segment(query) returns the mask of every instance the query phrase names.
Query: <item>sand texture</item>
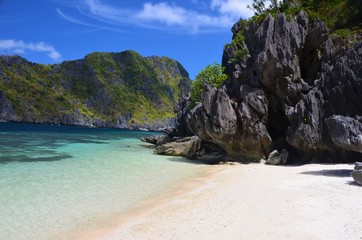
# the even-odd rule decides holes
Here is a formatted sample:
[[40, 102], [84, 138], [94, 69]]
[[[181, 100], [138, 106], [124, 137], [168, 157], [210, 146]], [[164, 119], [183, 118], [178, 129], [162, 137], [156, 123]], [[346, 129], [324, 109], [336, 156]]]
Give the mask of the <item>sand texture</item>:
[[353, 164], [335, 165], [329, 165], [315, 164], [299, 166], [269, 166], [261, 164], [238, 165], [222, 165], [210, 166], [211, 171], [210, 176], [198, 183], [181, 190], [147, 210], [130, 217], [118, 227], [99, 238], [103, 240], [124, 239], [226, 239], [322, 239], [362, 239], [362, 188], [354, 183], [350, 175], [353, 168]]

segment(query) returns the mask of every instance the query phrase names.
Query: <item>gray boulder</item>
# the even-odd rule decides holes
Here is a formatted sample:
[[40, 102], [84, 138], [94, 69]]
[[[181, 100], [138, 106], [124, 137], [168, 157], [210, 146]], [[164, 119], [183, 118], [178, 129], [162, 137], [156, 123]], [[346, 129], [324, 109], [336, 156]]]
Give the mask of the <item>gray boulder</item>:
[[155, 148], [156, 153], [161, 155], [180, 156], [189, 158], [193, 158], [200, 149], [201, 145], [201, 140], [200, 138], [196, 136], [191, 136], [193, 137], [187, 137], [183, 138], [160, 145]]
[[347, 150], [354, 151], [362, 153], [362, 123], [353, 118], [337, 115], [333, 116], [325, 120], [328, 127], [328, 131], [331, 138], [334, 144], [339, 147]]
[[362, 162], [356, 162], [355, 165], [354, 171], [352, 171], [352, 176], [355, 182], [356, 182], [361, 185], [362, 185]]
[[171, 141], [171, 138], [167, 135], [154, 135], [150, 136], [142, 137], [139, 139], [143, 142], [146, 142], [155, 145], [161, 145]]
[[362, 171], [362, 162], [357, 162], [356, 161], [354, 170], [358, 170]]
[[285, 165], [287, 163], [288, 157], [289, 154], [287, 150], [283, 149], [282, 150], [280, 154], [277, 150], [272, 151], [268, 156], [268, 158], [266, 162], [266, 164], [273, 165]]

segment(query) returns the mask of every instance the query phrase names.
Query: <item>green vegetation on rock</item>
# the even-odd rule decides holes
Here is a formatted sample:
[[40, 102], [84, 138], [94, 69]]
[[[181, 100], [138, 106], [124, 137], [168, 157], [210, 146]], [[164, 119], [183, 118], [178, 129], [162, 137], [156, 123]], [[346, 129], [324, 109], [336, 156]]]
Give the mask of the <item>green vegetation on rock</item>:
[[218, 88], [228, 79], [227, 75], [223, 73], [224, 69], [220, 64], [216, 63], [212, 64], [214, 65], [207, 65], [204, 69], [200, 71], [196, 77], [195, 81], [193, 81], [191, 91], [191, 99], [194, 104], [202, 101], [201, 97], [202, 97], [204, 83], [206, 83], [214, 87]]
[[18, 121], [55, 123], [91, 126], [136, 128], [159, 124], [164, 125], [174, 116], [173, 107], [179, 96], [189, 92], [191, 84], [187, 71], [176, 61], [166, 57], [144, 57], [133, 51], [126, 51], [118, 53], [105, 53], [95, 52], [88, 55], [82, 60], [66, 61], [61, 64], [45, 65], [32, 63], [21, 57], [0, 56], [0, 90], [11, 104], [13, 111], [7, 114], [13, 116], [3, 117], [3, 120], [14, 119]]
[[241, 30], [250, 23], [252, 22], [261, 23], [269, 13], [275, 17], [279, 13], [283, 13], [290, 18], [296, 16], [302, 9], [306, 12], [310, 20], [319, 19], [325, 22], [330, 31], [331, 36], [335, 43], [337, 43], [343, 47], [349, 48], [356, 43], [362, 40], [362, 0], [291, 0], [275, 1], [273, 0], [269, 6], [267, 5], [269, 1], [263, 0], [253, 0], [252, 4], [247, 6], [254, 11], [255, 15], [248, 20], [241, 19], [233, 26], [233, 36], [232, 43], [224, 46], [227, 47], [231, 46], [235, 52], [233, 61], [238, 62], [242, 61], [247, 56], [248, 52], [244, 39], [244, 32]]

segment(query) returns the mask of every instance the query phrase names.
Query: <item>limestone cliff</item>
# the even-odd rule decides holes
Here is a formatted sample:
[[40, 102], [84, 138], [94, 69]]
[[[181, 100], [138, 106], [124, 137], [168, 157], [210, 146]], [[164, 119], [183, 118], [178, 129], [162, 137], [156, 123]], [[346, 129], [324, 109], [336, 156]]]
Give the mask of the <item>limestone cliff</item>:
[[191, 84], [188, 73], [177, 61], [164, 57], [144, 57], [133, 51], [126, 51], [118, 53], [104, 53], [96, 52], [88, 55], [83, 59], [72, 61], [66, 61], [60, 64], [46, 65], [32, 63], [23, 58], [16, 56], [0, 56], [0, 121], [16, 121], [104, 127], [159, 129], [173, 124], [174, 120], [173, 105], [181, 95], [188, 92]]
[[280, 14], [275, 18], [269, 15], [261, 23], [255, 22], [242, 28], [236, 24], [233, 28], [234, 37], [239, 31], [243, 31], [248, 53], [243, 59], [235, 60], [236, 49], [231, 46], [226, 46], [223, 56], [223, 64], [226, 68], [229, 79], [219, 90], [205, 84], [202, 103], [190, 110], [185, 112], [188, 129], [203, 140], [214, 143], [223, 148], [228, 154], [228, 159], [239, 161], [265, 159], [272, 150], [285, 153], [283, 156], [288, 156], [288, 161], [299, 159], [306, 161], [345, 162], [352, 162], [362, 158], [362, 67], [362, 43], [357, 44], [352, 49], [340, 51], [329, 37], [327, 25], [318, 20], [309, 21], [305, 12], [301, 11], [297, 16], [289, 20], [284, 14]]

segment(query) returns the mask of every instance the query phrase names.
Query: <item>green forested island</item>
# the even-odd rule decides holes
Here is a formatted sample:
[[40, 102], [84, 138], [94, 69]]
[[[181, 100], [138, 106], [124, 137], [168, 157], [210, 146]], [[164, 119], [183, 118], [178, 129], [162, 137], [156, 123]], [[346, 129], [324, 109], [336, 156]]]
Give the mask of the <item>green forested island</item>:
[[65, 61], [60, 64], [47, 65], [32, 63], [19, 56], [0, 56], [0, 121], [15, 121], [103, 127], [113, 127], [135, 129], [140, 128], [155, 129], [172, 124], [173, 114], [173, 106], [179, 96], [188, 92], [191, 84], [188, 73], [179, 62], [166, 57], [144, 57], [133, 51], [126, 51], [118, 53], [108, 53], [94, 52], [79, 60], [71, 61]]

